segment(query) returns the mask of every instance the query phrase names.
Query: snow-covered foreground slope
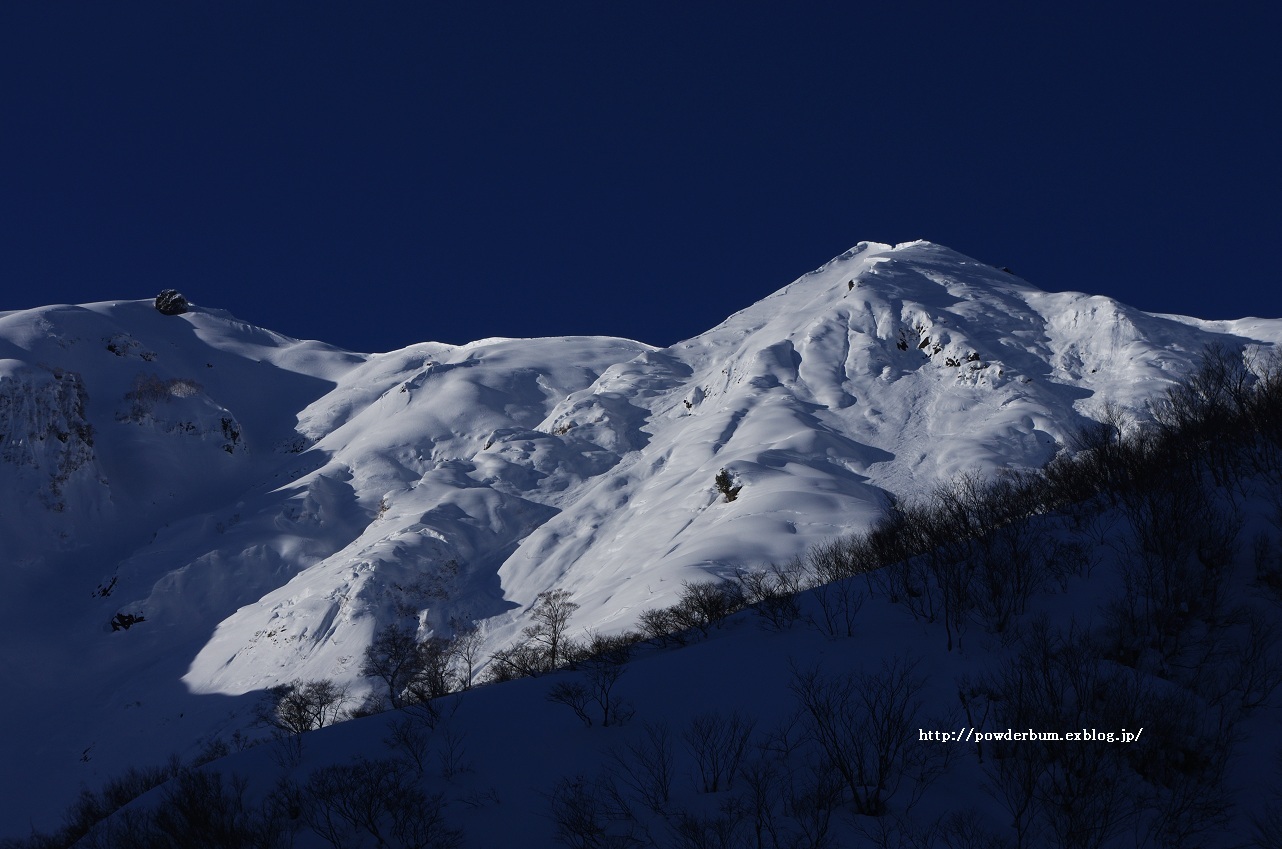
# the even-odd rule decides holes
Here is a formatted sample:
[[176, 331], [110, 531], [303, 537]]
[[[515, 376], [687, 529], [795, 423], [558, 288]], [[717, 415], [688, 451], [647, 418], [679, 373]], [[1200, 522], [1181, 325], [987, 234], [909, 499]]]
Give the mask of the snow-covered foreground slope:
[[[3, 708], [5, 764], [0, 834], [47, 822], [78, 787], [247, 725], [255, 691], [292, 679], [327, 677], [362, 687], [357, 670], [372, 633], [390, 621], [419, 627], [420, 635], [449, 632], [452, 622], [478, 622], [490, 650], [510, 642], [535, 595], [552, 587], [570, 590], [579, 606], [571, 630], [625, 628], [646, 608], [671, 604], [683, 581], [793, 556], [814, 542], [869, 524], [890, 497], [920, 493], [960, 471], [1040, 466], [1108, 403], [1136, 411], [1184, 374], [1209, 342], [1248, 351], [1282, 340], [1281, 321], [1210, 322], [1138, 312], [1105, 298], [1040, 292], [1008, 274], [930, 243], [862, 244], [700, 336], [665, 349], [613, 338], [488, 339], [461, 346], [427, 343], [384, 354], [357, 354], [278, 336], [211, 309], [164, 317], [144, 301], [0, 313], [0, 530], [8, 589], [0, 603], [3, 655], [12, 688]], [[713, 486], [722, 468], [743, 488], [730, 503]], [[128, 630], [111, 630], [117, 613], [145, 617]]]

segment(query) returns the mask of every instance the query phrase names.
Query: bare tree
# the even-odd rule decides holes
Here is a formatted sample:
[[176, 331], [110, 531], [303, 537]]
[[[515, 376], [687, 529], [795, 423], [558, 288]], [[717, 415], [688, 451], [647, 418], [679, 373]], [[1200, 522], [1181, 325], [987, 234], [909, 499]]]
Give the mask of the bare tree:
[[823, 631], [831, 637], [853, 636], [854, 621], [863, 603], [865, 592], [864, 583], [855, 577], [874, 568], [874, 554], [865, 536], [853, 536], [813, 546], [806, 554], [805, 563], [814, 584], [814, 595], [820, 607]]
[[[294, 828], [278, 814], [270, 800], [262, 806], [252, 806], [245, 800], [247, 782], [238, 776], [225, 781], [219, 772], [183, 768], [165, 787], [157, 804], [150, 808], [141, 806], [128, 808], [98, 825], [74, 845], [88, 849], [113, 849], [124, 846], [153, 847], [195, 846], [202, 847], [254, 847], [258, 849], [284, 849], [292, 844]], [[66, 846], [62, 840], [51, 840], [41, 846]]]
[[404, 703], [403, 694], [410, 685], [423, 671], [424, 658], [419, 646], [415, 632], [393, 623], [378, 631], [370, 645], [366, 648], [360, 672], [363, 676], [380, 679], [387, 685], [389, 700], [394, 708], [400, 708]]
[[750, 823], [753, 834], [753, 845], [759, 849], [769, 846], [782, 846], [782, 826], [780, 812], [782, 800], [780, 790], [785, 777], [785, 766], [775, 760], [765, 757], [753, 757], [740, 766], [740, 775], [744, 790], [740, 798], [740, 806], [746, 821]]
[[592, 701], [592, 696], [587, 686], [581, 680], [559, 681], [548, 691], [547, 699], [555, 703], [563, 704], [571, 708], [579, 719], [588, 727], [593, 726], [592, 718], [588, 711], [588, 707]]
[[343, 708], [348, 699], [347, 690], [328, 678], [306, 681], [297, 680], [268, 689], [255, 710], [258, 723], [286, 733], [296, 735], [330, 725], [342, 716]]
[[362, 846], [372, 837], [377, 846], [400, 846], [409, 849], [452, 849], [461, 844], [461, 834], [445, 825], [441, 796], [427, 796], [417, 784], [407, 765], [398, 760], [373, 760], [361, 757], [351, 763], [323, 767], [312, 774], [305, 787], [304, 819], [319, 836], [337, 849]]
[[522, 633], [530, 641], [541, 648], [546, 656], [547, 668], [554, 668], [563, 662], [566, 645], [566, 633], [571, 616], [580, 606], [571, 600], [572, 593], [562, 588], [539, 593], [529, 613], [533, 623], [525, 628]]
[[836, 845], [833, 832], [834, 816], [843, 804], [843, 780], [830, 762], [817, 760], [788, 775], [781, 788], [785, 813], [793, 821], [795, 834], [785, 835], [788, 839], [781, 845], [798, 847], [802, 849], [834, 849]]
[[859, 675], [825, 676], [816, 669], [795, 671], [791, 688], [802, 710], [809, 737], [844, 780], [856, 813], [877, 817], [887, 811], [889, 802], [907, 778], [922, 786], [934, 779], [943, 765], [939, 759], [947, 755], [945, 748], [918, 746], [912, 732], [920, 725], [922, 681], [914, 673], [914, 665], [898, 659], [884, 663], [880, 672]]
[[613, 751], [611, 756], [617, 768], [616, 773], [642, 803], [653, 812], [662, 815], [667, 811], [671, 801], [671, 789], [675, 774], [675, 755], [670, 732], [666, 725], [645, 723], [641, 738]]
[[731, 786], [746, 752], [755, 723], [736, 711], [729, 714], [714, 711], [696, 716], [682, 737], [697, 766], [701, 791], [714, 794]]
[[457, 676], [462, 689], [470, 689], [474, 681], [475, 672], [482, 658], [481, 652], [483, 640], [479, 627], [475, 621], [456, 619], [451, 619], [451, 627], [453, 631], [454, 655], [459, 669]]
[[406, 687], [406, 691], [414, 702], [425, 702], [454, 692], [458, 687], [453, 668], [456, 655], [455, 644], [451, 639], [433, 636], [418, 644], [417, 671]]
[[[1223, 620], [1228, 585], [1227, 572], [1234, 555], [1241, 518], [1222, 508], [1200, 474], [1175, 466], [1162, 475], [1124, 492], [1122, 506], [1134, 533], [1123, 562], [1124, 595], [1107, 610], [1118, 649], [1134, 653], [1150, 648], [1169, 661], [1187, 648], [1199, 622], [1214, 626]], [[1121, 654], [1122, 662], [1135, 663], [1134, 658]]]
[[786, 630], [802, 615], [798, 595], [804, 588], [804, 568], [800, 558], [795, 558], [784, 565], [772, 564], [766, 569], [741, 570], [736, 575], [745, 604], [751, 607], [770, 629], [778, 631]]
[[1275, 753], [1275, 777], [1270, 787], [1269, 803], [1266, 810], [1254, 813], [1251, 818], [1254, 835], [1253, 845], [1259, 849], [1274, 849], [1282, 844], [1282, 781], [1278, 781], [1282, 774], [1282, 751]]
[[638, 624], [644, 637], [663, 647], [670, 645], [683, 645], [687, 644], [687, 638], [673, 608], [652, 608], [642, 612], [638, 619]]
[[626, 670], [631, 656], [633, 635], [608, 636], [592, 633], [586, 642], [577, 646], [574, 652], [574, 666], [581, 674], [580, 680], [560, 681], [550, 689], [547, 698], [551, 701], [569, 706], [586, 726], [590, 726], [594, 723], [588, 707], [596, 706], [602, 726], [621, 724], [631, 717], [632, 710], [615, 693], [615, 687]]
[[486, 680], [490, 682], [500, 682], [513, 680], [524, 677], [536, 676], [548, 670], [546, 652], [540, 647], [529, 644], [519, 644], [495, 651], [490, 657]]
[[717, 626], [728, 617], [746, 605], [741, 586], [730, 579], [698, 582], [683, 581], [679, 602], [668, 610], [678, 630], [696, 629], [706, 638], [712, 627]]
[[656, 845], [637, 818], [624, 794], [609, 776], [601, 776], [591, 779], [581, 776], [562, 779], [549, 795], [550, 814], [556, 828], [556, 836], [561, 843], [573, 849], [640, 849]]

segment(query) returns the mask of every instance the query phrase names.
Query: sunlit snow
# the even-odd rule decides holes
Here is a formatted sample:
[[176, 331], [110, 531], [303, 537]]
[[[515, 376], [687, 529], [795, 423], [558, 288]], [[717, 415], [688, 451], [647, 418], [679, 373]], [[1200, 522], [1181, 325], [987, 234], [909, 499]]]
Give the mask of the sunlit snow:
[[[1207, 343], [1266, 348], [1282, 340], [1282, 320], [1209, 321], [1143, 313], [1104, 297], [1039, 291], [1017, 277], [932, 243], [862, 244], [696, 337], [664, 349], [614, 337], [488, 339], [460, 346], [427, 342], [389, 353], [362, 354], [280, 336], [199, 304], [183, 316], [163, 317], [145, 300], [0, 312], [0, 536], [8, 583], [0, 601], [3, 659], [11, 689], [3, 707], [4, 763], [41, 766], [4, 770], [0, 834], [50, 822], [80, 786], [246, 725], [255, 691], [296, 678], [331, 677], [360, 689], [359, 660], [373, 632], [393, 620], [445, 635], [455, 621], [478, 621], [490, 651], [512, 640], [536, 594], [556, 586], [575, 593], [574, 630], [623, 630], [645, 609], [673, 603], [683, 581], [790, 558], [814, 543], [869, 524], [891, 499], [923, 492], [962, 471], [1042, 466], [1082, 424], [1112, 404], [1143, 418], [1146, 403], [1188, 372]], [[713, 485], [723, 468], [743, 490], [728, 503]], [[111, 631], [117, 612], [146, 617], [127, 631]]]

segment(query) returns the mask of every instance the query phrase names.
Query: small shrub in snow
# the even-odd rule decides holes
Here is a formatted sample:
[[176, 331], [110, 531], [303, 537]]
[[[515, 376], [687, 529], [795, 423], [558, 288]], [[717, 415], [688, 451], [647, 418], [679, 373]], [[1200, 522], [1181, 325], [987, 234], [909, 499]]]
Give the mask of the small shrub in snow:
[[414, 847], [418, 849], [452, 849], [462, 843], [462, 834], [446, 825], [442, 796], [425, 794], [407, 764], [396, 760], [376, 760], [360, 757], [350, 763], [321, 768], [311, 775], [304, 788], [303, 817], [309, 827], [336, 849], [347, 849], [369, 845]]
[[685, 645], [687, 641], [686, 636], [679, 627], [676, 617], [671, 608], [653, 608], [643, 612], [638, 618], [638, 625], [644, 638], [662, 647], [666, 647], [670, 645]]
[[771, 564], [767, 569], [741, 570], [734, 576], [740, 587], [745, 605], [751, 607], [769, 629], [779, 631], [786, 630], [802, 615], [798, 595], [804, 587], [804, 572], [799, 558], [783, 565]]
[[730, 580], [698, 582], [683, 581], [680, 601], [670, 610], [676, 626], [682, 630], [696, 629], [706, 638], [711, 627], [719, 626], [725, 619], [745, 606], [745, 600], [741, 586]]
[[743, 485], [737, 485], [734, 480], [730, 472], [725, 469], [721, 469], [717, 474], [714, 481], [716, 488], [725, 498], [726, 502], [732, 502], [736, 500]]
[[699, 779], [699, 789], [705, 793], [715, 793], [730, 789], [747, 752], [756, 722], [735, 711], [728, 714], [720, 712], [710, 712], [696, 716], [681, 737], [695, 762]]
[[643, 736], [612, 752], [612, 756], [619, 778], [649, 810], [657, 814], [664, 814], [670, 805], [672, 786], [675, 776], [675, 751], [667, 725], [645, 723]]
[[120, 612], [115, 614], [110, 622], [113, 631], [126, 630], [139, 623], [145, 621], [145, 617], [141, 614], [125, 612]]
[[571, 708], [584, 725], [589, 727], [593, 724], [592, 719], [587, 709], [592, 699], [589, 689], [582, 681], [562, 681], [554, 685], [549, 692], [547, 698], [554, 703], [563, 704]]
[[633, 711], [614, 691], [619, 680], [626, 671], [631, 654], [632, 641], [629, 635], [610, 638], [594, 633], [586, 643], [577, 648], [574, 667], [582, 673], [579, 680], [557, 683], [548, 693], [549, 700], [569, 706], [587, 727], [593, 724], [593, 713], [598, 715], [602, 726], [618, 725], [628, 721]]

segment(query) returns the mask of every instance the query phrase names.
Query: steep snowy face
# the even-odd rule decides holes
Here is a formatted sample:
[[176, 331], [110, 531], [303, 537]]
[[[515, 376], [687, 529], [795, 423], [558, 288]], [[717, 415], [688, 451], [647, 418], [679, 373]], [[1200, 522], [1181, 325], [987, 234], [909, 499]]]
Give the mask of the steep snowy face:
[[159, 525], [232, 494], [250, 483], [265, 461], [294, 438], [295, 412], [289, 407], [319, 395], [361, 357], [317, 343], [299, 342], [246, 325], [221, 312], [204, 310], [181, 316], [161, 316], [147, 301], [46, 308], [0, 314], [0, 479], [11, 484], [0, 497], [0, 523], [11, 563], [36, 567], [60, 551], [127, 543], [130, 537], [148, 538]]
[[[461, 346], [427, 343], [384, 354], [356, 354], [271, 333], [199, 306], [180, 316], [161, 316], [145, 301], [0, 313], [0, 524], [5, 568], [19, 577], [17, 590], [0, 596], [0, 651], [20, 693], [40, 682], [49, 699], [6, 704], [8, 725], [31, 729], [18, 756], [48, 762], [48, 782], [0, 788], [12, 810], [68, 797], [78, 782], [101, 780], [118, 764], [158, 758], [246, 725], [253, 691], [298, 678], [330, 677], [361, 690], [360, 659], [374, 631], [394, 621], [429, 636], [477, 622], [488, 652], [516, 638], [539, 591], [569, 589], [579, 605], [570, 629], [625, 629], [647, 608], [672, 603], [684, 582], [796, 556], [812, 543], [868, 525], [891, 498], [919, 495], [959, 472], [1042, 465], [1108, 403], [1143, 417], [1146, 403], [1186, 373], [1209, 342], [1248, 352], [1282, 340], [1280, 321], [1211, 322], [1142, 313], [1102, 297], [1039, 291], [1009, 274], [928, 242], [892, 246], [865, 242], [697, 337], [665, 349], [614, 338], [487, 339]], [[64, 667], [80, 670], [50, 682], [42, 670]], [[128, 630], [111, 630], [113, 617], [137, 616]]]
[[[553, 583], [574, 590], [584, 605], [576, 621], [587, 627], [623, 627], [645, 608], [673, 602], [683, 580], [788, 558], [815, 542], [866, 524], [883, 509], [885, 497], [921, 494], [961, 472], [1042, 466], [1108, 403], [1144, 417], [1146, 403], [1190, 370], [1205, 345], [1216, 340], [1236, 349], [1278, 339], [1279, 322], [1257, 322], [1246, 335], [1242, 328], [1143, 314], [1105, 298], [1040, 292], [1005, 272], [924, 241], [897, 246], [864, 243], [694, 339], [617, 366], [552, 413], [550, 424], [575, 436], [590, 422], [613, 416], [612, 432], [631, 434], [629, 454], [527, 538], [500, 571], [508, 597], [524, 605]], [[740, 488], [730, 503], [713, 484], [722, 470]], [[500, 633], [511, 636], [517, 624], [494, 621]]]
[[[376, 627], [396, 620], [427, 633], [449, 633], [453, 623], [483, 621], [514, 607], [497, 577], [500, 567], [522, 540], [551, 517], [569, 495], [619, 462], [622, 453], [613, 438], [593, 442], [547, 428], [548, 413], [565, 399], [589, 386], [611, 365], [649, 350], [640, 343], [604, 338], [559, 338], [524, 340], [487, 340], [462, 346], [423, 345], [373, 358], [347, 375], [334, 390], [301, 412], [299, 428], [314, 445], [308, 455], [325, 458], [323, 466], [274, 492], [230, 534], [232, 549], [274, 539], [292, 579], [259, 597], [250, 593], [198, 654], [184, 680], [195, 691], [239, 693], [279, 683], [282, 668], [303, 676], [349, 677]], [[140, 606], [158, 610], [163, 604], [154, 591]]]
[[[329, 541], [333, 553], [297, 565], [294, 579], [223, 621], [184, 679], [196, 690], [236, 693], [277, 682], [281, 668], [343, 678], [377, 626], [396, 620], [441, 635], [460, 622], [479, 621], [493, 650], [515, 637], [536, 594], [554, 587], [570, 590], [580, 605], [573, 627], [610, 630], [630, 626], [644, 609], [673, 602], [682, 583], [794, 556], [811, 544], [865, 525], [880, 513], [888, 497], [919, 494], [963, 471], [1041, 466], [1106, 402], [1143, 416], [1145, 403], [1190, 369], [1205, 344], [1217, 338], [1238, 347], [1248, 341], [1189, 322], [1147, 315], [1100, 297], [1039, 292], [1011, 275], [928, 242], [892, 246], [864, 243], [700, 336], [664, 350], [605, 339], [487, 340], [458, 348], [426, 345], [372, 358], [300, 415], [300, 429], [330, 460], [320, 474], [365, 516]], [[732, 502], [714, 483], [723, 473], [738, 491]], [[1267, 342], [1278, 330], [1270, 324], [1254, 337]]]

